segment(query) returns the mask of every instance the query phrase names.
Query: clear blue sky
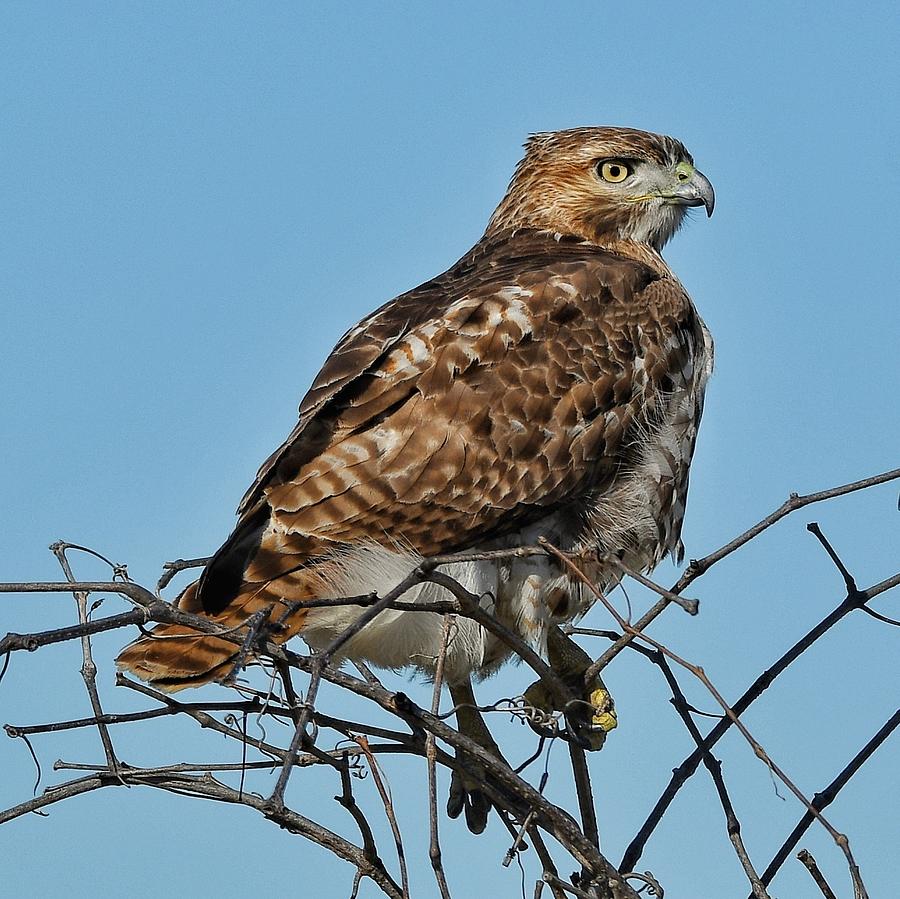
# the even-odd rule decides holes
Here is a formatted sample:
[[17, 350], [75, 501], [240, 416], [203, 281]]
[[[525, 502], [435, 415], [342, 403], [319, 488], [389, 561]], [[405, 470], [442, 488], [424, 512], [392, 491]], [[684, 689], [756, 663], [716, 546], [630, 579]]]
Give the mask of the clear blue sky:
[[[717, 189], [716, 215], [692, 220], [666, 252], [717, 338], [717, 362], [695, 464], [685, 536], [689, 555], [703, 555], [770, 511], [792, 491], [808, 492], [893, 468], [900, 463], [898, 257], [900, 34], [895, 3], [650, 3], [378, 5], [6, 3], [0, 13], [0, 302], [2, 306], [2, 580], [58, 578], [47, 544], [61, 536], [128, 563], [133, 578], [151, 584], [165, 559], [206, 554], [229, 532], [237, 500], [261, 461], [292, 427], [298, 401], [336, 338], [368, 310], [445, 268], [478, 238], [530, 132], [589, 124], [622, 124], [671, 133], [684, 141]], [[351, 872], [315, 846], [281, 833], [250, 812], [133, 789], [101, 791], [16, 822], [3, 831], [4, 885], [9, 894], [117, 896], [290, 894], [348, 896]], [[702, 665], [731, 699], [842, 596], [840, 580], [803, 525], [816, 517], [864, 587], [896, 572], [900, 555], [896, 485], [793, 517], [696, 585], [704, 608], [696, 620], [672, 612], [653, 632]], [[824, 786], [897, 706], [897, 632], [861, 616], [845, 622], [801, 661], [747, 722], [809, 795]], [[653, 671], [625, 658], [609, 672], [622, 726], [592, 761], [605, 849], [615, 861], [689, 744]], [[641, 860], [677, 899], [746, 895], [709, 781], [698, 773]], [[899, 743], [896, 735], [829, 810], [834, 823], [849, 834], [873, 897], [895, 888]], [[15, 659], [0, 690], [0, 719], [22, 724], [88, 714], [74, 644]], [[719, 747], [752, 855], [762, 865], [801, 814], [796, 802], [778, 798], [766, 771], [735, 735]], [[442, 823], [454, 896], [518, 896], [518, 872], [499, 865], [509, 839], [496, 822], [477, 840], [458, 822]], [[185, 723], [118, 731], [121, 755], [134, 764], [234, 756], [234, 750]], [[406, 817], [416, 896], [432, 895], [419, 772], [387, 768]], [[72, 603], [62, 596], [0, 599], [0, 632], [36, 630], [72, 622]], [[34, 768], [22, 743], [0, 739], [0, 804], [29, 797]], [[291, 799], [353, 836], [329, 779], [303, 773]], [[90, 762], [102, 756], [95, 732], [37, 739], [47, 784], [55, 758]], [[110, 711], [136, 706], [112, 688], [112, 660], [123, 634], [95, 640], [104, 700]], [[815, 831], [806, 841], [842, 897], [850, 894], [842, 861], [828, 839]], [[817, 896], [807, 873], [791, 860], [772, 890], [777, 897]], [[482, 688], [485, 698], [519, 692], [529, 678], [514, 669]], [[506, 729], [509, 745], [531, 746], [521, 729]], [[888, 594], [875, 607], [896, 616], [898, 596]], [[560, 768], [549, 793], [566, 797]], [[395, 679], [423, 701], [428, 689]], [[94, 577], [101, 569], [81, 561], [76, 571]], [[598, 609], [587, 623], [609, 625]]]

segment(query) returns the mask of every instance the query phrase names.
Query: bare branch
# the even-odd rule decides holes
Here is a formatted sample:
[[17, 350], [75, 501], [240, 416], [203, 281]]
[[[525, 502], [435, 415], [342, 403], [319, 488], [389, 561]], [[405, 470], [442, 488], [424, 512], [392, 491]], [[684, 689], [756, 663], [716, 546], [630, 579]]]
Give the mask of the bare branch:
[[733, 552], [791, 513], [809, 505], [822, 502], [895, 480], [900, 478], [900, 467], [883, 473], [840, 486], [805, 495], [792, 494], [781, 506], [742, 534], [719, 549], [699, 560], [692, 561], [683, 575], [672, 589], [676, 593], [680, 593], [687, 585], [695, 580], [713, 565]]
[[[429, 846], [429, 858], [442, 899], [451, 899], [442, 860], [442, 853], [440, 845], [437, 806], [436, 749], [434, 734], [429, 732], [426, 737], [425, 747], [427, 764], [429, 820], [430, 841]], [[446, 655], [451, 633], [455, 626], [455, 616], [445, 615], [443, 621], [441, 644], [435, 667], [435, 671], [431, 710], [432, 715], [438, 716], [440, 711], [440, 700]]]
[[153, 781], [141, 781], [148, 785], [178, 793], [213, 799], [231, 804], [245, 805], [255, 810], [287, 831], [307, 838], [354, 865], [362, 875], [373, 880], [390, 899], [403, 899], [400, 888], [387, 873], [368, 858], [364, 850], [304, 816], [282, 805], [275, 807], [267, 800], [250, 793], [240, 793], [207, 775], [196, 779], [185, 775], [164, 775]]
[[[853, 776], [900, 724], [900, 709], [898, 709], [831, 782], [825, 789], [813, 796], [812, 803], [819, 810], [828, 807], [841, 790]], [[807, 811], [779, 849], [761, 876], [763, 883], [769, 883], [815, 819], [813, 814]]]
[[[757, 678], [731, 707], [736, 716], [743, 714], [775, 681], [794, 661], [844, 617], [869, 599], [900, 583], [900, 578], [894, 576], [854, 596], [847, 596], [841, 603], [791, 646], [787, 651]], [[711, 749], [732, 726], [732, 720], [726, 717], [716, 724], [704, 739], [702, 745], [695, 750], [674, 769], [672, 778], [644, 823], [627, 849], [621, 865], [622, 870], [631, 870], [636, 867], [646, 843], [680, 789], [696, 771], [705, 751]]]
[[[375, 839], [370, 826], [364, 814], [357, 804], [353, 795], [349, 766], [346, 753], [344, 753], [342, 763], [339, 767], [341, 779], [342, 793], [334, 797], [337, 802], [349, 812], [358, 826], [363, 842], [363, 851], [366, 857], [372, 865], [384, 873], [386, 877], [390, 877], [379, 855]], [[404, 899], [406, 899], [406, 895], [404, 891]]]
[[[118, 763], [107, 725], [102, 721], [103, 711], [96, 685], [96, 675], [97, 669], [92, 657], [90, 635], [86, 633], [81, 636], [82, 660], [81, 673], [97, 723], [98, 730], [109, 767], [114, 772], [118, 769]], [[69, 544], [59, 541], [51, 545], [50, 549], [57, 558], [68, 582], [75, 582], [66, 554]], [[74, 590], [80, 624], [84, 625], [88, 623], [87, 593]], [[95, 557], [100, 555], [90, 551]]]
[[806, 849], [799, 851], [797, 857], [809, 871], [813, 879], [821, 891], [825, 899], [838, 899], [826, 881], [819, 868], [814, 858]]
[[692, 738], [703, 755], [703, 762], [710, 774], [725, 815], [727, 832], [740, 862], [751, 884], [754, 899], [770, 899], [763, 883], [760, 879], [749, 857], [741, 835], [741, 824], [735, 812], [722, 775], [721, 761], [713, 756], [709, 750], [703, 749], [703, 738], [691, 716], [690, 707], [664, 655], [659, 652], [647, 652], [648, 657], [660, 668], [672, 692], [672, 703]]
[[[683, 659], [658, 641], [629, 624], [575, 563], [545, 540], [540, 542], [586, 585], [603, 604], [624, 631], [656, 648], [662, 654], [697, 677], [721, 707], [729, 720], [749, 743], [757, 757], [761, 759], [773, 773], [816, 818], [829, 834], [844, 854], [848, 864], [857, 894], [857, 899], [868, 899], [846, 835], [837, 831], [779, 766], [772, 759], [740, 719], [738, 715], [727, 703], [706, 675], [702, 668]], [[855, 594], [851, 598], [858, 602]]]
[[103, 773], [79, 779], [47, 789], [39, 796], [10, 808], [0, 811], [0, 825], [26, 814], [35, 812], [57, 802], [110, 785], [119, 786], [122, 782], [116, 778]]
[[202, 557], [204, 558], [186, 559], [180, 559], [168, 562], [163, 565], [163, 573], [159, 579], [156, 588], [157, 594], [161, 594], [162, 590], [166, 588], [173, 578], [181, 571], [194, 568], [203, 567], [209, 562], [211, 557]]
[[7, 633], [0, 641], [0, 654], [7, 655], [15, 651], [22, 650], [33, 652], [42, 646], [80, 638], [84, 636], [121, 628], [128, 625], [144, 623], [146, 615], [138, 609], [91, 621], [85, 623], [32, 634]]
[[[599, 849], [600, 845], [599, 832], [589, 771], [584, 749], [569, 741], [568, 747], [579, 808], [582, 821], [582, 826], [586, 837]], [[589, 882], [589, 871], [582, 870], [582, 881]]]
[[356, 736], [355, 741], [367, 758], [374, 783], [381, 798], [390, 827], [393, 834], [401, 873], [402, 892], [405, 899], [409, 898], [409, 884], [407, 867], [401, 832], [397, 822], [389, 787], [385, 783], [374, 756], [370, 751], [367, 739], [362, 736]]
[[699, 600], [686, 598], [662, 587], [639, 572], [626, 565], [616, 555], [603, 557], [624, 573], [644, 586], [661, 596], [669, 602], [677, 604], [691, 615], [696, 615], [699, 611]]
[[[584, 703], [580, 690], [547, 663], [517, 631], [482, 608], [481, 600], [443, 569], [453, 563], [549, 556], [573, 577], [588, 583], [578, 563], [588, 555], [562, 551], [548, 544], [426, 558], [387, 594], [304, 600], [295, 607], [357, 606], [354, 622], [320, 653], [295, 653], [271, 639], [278, 624], [259, 614], [236, 628], [223, 628], [215, 620], [180, 609], [128, 579], [126, 569], [92, 550], [65, 543], [54, 548], [64, 560], [66, 548], [90, 552], [113, 569], [111, 581], [76, 582], [65, 566], [67, 582], [2, 584], [0, 592], [62, 592], [76, 594], [80, 619], [75, 625], [29, 634], [7, 634], [0, 642], [3, 668], [14, 654], [70, 640], [81, 640], [90, 695], [90, 638], [97, 633], [153, 622], [178, 624], [234, 644], [237, 659], [232, 674], [261, 665], [267, 682], [234, 683], [225, 702], [185, 702], [120, 676], [116, 682], [151, 699], [151, 707], [140, 711], [104, 712], [94, 682], [90, 717], [6, 726], [8, 735], [22, 739], [95, 726], [104, 738], [105, 765], [58, 761], [54, 768], [85, 773], [0, 814], [0, 823], [105, 786], [143, 786], [197, 798], [243, 805], [337, 854], [355, 868], [354, 896], [363, 877], [372, 879], [387, 897], [408, 897], [411, 892], [401, 827], [387, 785], [385, 759], [397, 754], [422, 758], [428, 781], [429, 857], [441, 899], [450, 897], [439, 833], [437, 797], [437, 765], [465, 774], [478, 769], [479, 787], [513, 837], [511, 854], [520, 863], [533, 848], [542, 873], [534, 893], [607, 899], [634, 899], [639, 893], [628, 883], [640, 881], [640, 894], [662, 896], [662, 888], [651, 874], [632, 872], [650, 835], [682, 785], [704, 762], [723, 808], [728, 834], [757, 899], [768, 899], [766, 885], [813, 820], [820, 820], [846, 855], [858, 899], [867, 895], [846, 839], [821, 814], [839, 790], [900, 724], [898, 711], [822, 793], [807, 801], [749, 732], [739, 717], [795, 659], [854, 608], [892, 625], [898, 622], [866, 607], [869, 600], [900, 584], [900, 573], [862, 591], [817, 525], [809, 526], [840, 571], [848, 596], [753, 683], [733, 707], [729, 707], [699, 665], [686, 661], [642, 630], [671, 602], [694, 614], [698, 603], [681, 595], [687, 584], [797, 508], [900, 477], [900, 470], [804, 497], [795, 496], [744, 534], [688, 567], [670, 591], [613, 557], [603, 560], [659, 595], [660, 600], [636, 623], [620, 615], [599, 591], [594, 592], [618, 622], [620, 632], [564, 626], [566, 633], [605, 637], [612, 645], [587, 667], [586, 684], [626, 646], [653, 659], [671, 686], [673, 702], [697, 747], [680, 766], [623, 860], [620, 874], [599, 851], [599, 827], [586, 756], [571, 734], [566, 733], [581, 822], [544, 796], [547, 764], [536, 787], [525, 778], [548, 743], [542, 737], [537, 752], [516, 769], [451, 725], [439, 707], [447, 650], [456, 618], [469, 618], [537, 674], [558, 709]], [[721, 766], [711, 749], [730, 727], [738, 727], [755, 752], [807, 807], [796, 829], [761, 877], [749, 859]], [[350, 639], [385, 609], [444, 617], [429, 711], [389, 688], [361, 662], [357, 678], [332, 665]], [[109, 729], [183, 715], [237, 743], [234, 761], [163, 764], [141, 768], [122, 763], [113, 752]], [[347, 809], [360, 833], [359, 847], [287, 807], [292, 770], [323, 765], [339, 782], [337, 800]], [[725, 713], [704, 738], [667, 659], [685, 668], [702, 682]], [[368, 821], [354, 796], [353, 776], [370, 775], [385, 809], [387, 826]], [[334, 688], [362, 699], [378, 717], [370, 721], [335, 715], [321, 705]], [[127, 612], [92, 621], [88, 596], [102, 592], [120, 595], [136, 606]], [[495, 699], [477, 707], [529, 720], [536, 711], [520, 697]], [[548, 833], [581, 869], [568, 884], [560, 875], [544, 840]], [[400, 858], [399, 884], [387, 871], [376, 846], [389, 826]], [[167, 562], [158, 589], [163, 590], [177, 572], [206, 564], [206, 558]], [[430, 601], [408, 601], [406, 591], [427, 581], [443, 591]], [[276, 784], [267, 799], [253, 791], [252, 777], [259, 781], [274, 769]], [[237, 790], [214, 779], [216, 771], [241, 776]], [[287, 729], [273, 739], [265, 734], [269, 722], [287, 723]], [[562, 717], [553, 711], [550, 723], [557, 729]], [[254, 734], [248, 734], [248, 715], [253, 715]]]

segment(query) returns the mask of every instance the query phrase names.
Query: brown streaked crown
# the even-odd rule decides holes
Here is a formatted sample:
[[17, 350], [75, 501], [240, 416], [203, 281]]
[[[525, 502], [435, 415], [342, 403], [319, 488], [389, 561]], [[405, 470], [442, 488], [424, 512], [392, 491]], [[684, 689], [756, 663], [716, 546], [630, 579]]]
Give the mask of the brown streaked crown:
[[[533, 134], [525, 144], [525, 154], [514, 173], [505, 196], [491, 218], [486, 231], [488, 235], [509, 229], [531, 228], [576, 236], [602, 246], [622, 240], [634, 240], [660, 249], [678, 228], [685, 214], [685, 207], [667, 203], [659, 196], [648, 195], [648, 181], [660, 185], [679, 163], [693, 164], [693, 159], [682, 143], [671, 137], [629, 128], [602, 126]], [[624, 160], [639, 166], [643, 177], [630, 184], [606, 184], [597, 174], [597, 164], [606, 159]]]

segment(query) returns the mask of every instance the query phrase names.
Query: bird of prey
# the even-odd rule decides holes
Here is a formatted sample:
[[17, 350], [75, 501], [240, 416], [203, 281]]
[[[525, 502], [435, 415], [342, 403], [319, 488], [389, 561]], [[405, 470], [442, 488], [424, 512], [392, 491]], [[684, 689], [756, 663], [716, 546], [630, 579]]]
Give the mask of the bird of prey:
[[[398, 585], [422, 559], [438, 554], [510, 548], [544, 537], [565, 551], [596, 551], [591, 575], [604, 590], [618, 583], [622, 569], [604, 560], [615, 556], [632, 569], [649, 572], [668, 552], [679, 556], [689, 471], [714, 353], [709, 331], [660, 253], [693, 206], [713, 212], [714, 190], [681, 142], [670, 137], [621, 127], [588, 127], [533, 135], [482, 238], [447, 271], [387, 303], [349, 330], [338, 342], [301, 403], [297, 426], [263, 465], [239, 506], [237, 526], [194, 583], [181, 594], [179, 606], [234, 629], [263, 609], [282, 625], [271, 637], [282, 642], [299, 633], [313, 649], [325, 647], [361, 614], [360, 606], [297, 606], [303, 600], [383, 594]], [[444, 569], [510, 629], [553, 658], [554, 626], [585, 613], [593, 596], [549, 558], [537, 556], [460, 562]], [[167, 691], [230, 678], [239, 649], [237, 644], [174, 625], [160, 625], [121, 652], [117, 665]], [[442, 640], [442, 617], [436, 613], [386, 610], [344, 645], [341, 655], [388, 668], [433, 667]], [[507, 645], [469, 618], [460, 617], [446, 654], [445, 675], [457, 704], [471, 702], [470, 676], [490, 674], [510, 655]], [[442, 587], [426, 582], [407, 593], [407, 602], [448, 598]], [[471, 827], [483, 827], [483, 815], [465, 806]]]

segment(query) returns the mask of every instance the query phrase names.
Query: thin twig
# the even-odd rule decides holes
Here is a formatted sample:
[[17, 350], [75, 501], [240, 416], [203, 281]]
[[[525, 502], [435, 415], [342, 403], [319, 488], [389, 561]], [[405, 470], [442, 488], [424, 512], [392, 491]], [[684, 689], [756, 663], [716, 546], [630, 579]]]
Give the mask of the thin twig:
[[[263, 760], [254, 762], [228, 763], [178, 763], [170, 765], [147, 767], [136, 767], [120, 761], [121, 768], [127, 771], [131, 777], [138, 777], [142, 775], [155, 775], [171, 773], [191, 773], [202, 772], [255, 770], [269, 770], [281, 764], [276, 760]], [[53, 766], [54, 770], [87, 771], [97, 773], [109, 771], [105, 765], [96, 764], [68, 762], [63, 760], [57, 760]], [[310, 755], [311, 764], [319, 761]]]
[[[586, 837], [600, 850], [599, 831], [589, 770], [584, 749], [570, 741], [568, 746], [578, 804], [582, 822], [582, 827]], [[591, 878], [588, 871], [582, 870], [582, 879], [585, 883]]]
[[[858, 596], [845, 598], [841, 603], [798, 640], [751, 684], [731, 707], [735, 715], [741, 715], [757, 700], [792, 663], [845, 616], [864, 603], [890, 588], [900, 585], [900, 573], [860, 592]], [[621, 866], [621, 870], [632, 870], [636, 867], [647, 842], [680, 789], [696, 771], [703, 757], [703, 752], [713, 747], [732, 726], [730, 718], [726, 717], [715, 725], [703, 741], [702, 748], [697, 748], [674, 769], [669, 783], [659, 798], [642, 826], [626, 850]]]
[[[818, 503], [900, 478], [900, 469], [895, 469], [884, 473], [837, 487], [803, 496], [794, 493], [777, 509], [746, 531], [717, 550], [698, 560], [692, 560], [685, 571], [671, 589], [672, 594], [681, 594], [686, 587], [706, 572], [711, 567], [753, 539], [786, 516], [799, 509], [814, 503]], [[626, 633], [595, 662], [590, 673], [591, 678], [595, 677], [634, 637]], [[643, 615], [634, 626], [637, 631], [642, 631], [670, 605], [670, 600], [664, 597]]]
[[350, 813], [357, 825], [363, 842], [362, 848], [365, 855], [372, 865], [382, 871], [386, 876], [388, 872], [379, 855], [376, 842], [369, 822], [356, 802], [353, 792], [347, 753], [345, 752], [339, 767], [342, 791], [340, 795], [334, 797], [337, 802]]
[[678, 605], [693, 616], [699, 613], [699, 600], [684, 597], [664, 588], [638, 571], [627, 566], [618, 556], [610, 555], [603, 558], [625, 574], [670, 602]]
[[[307, 731], [307, 727], [312, 719], [314, 706], [324, 664], [320, 656], [316, 654], [311, 658], [312, 667], [310, 675], [310, 680], [301, 710], [295, 721], [295, 729], [289, 749], [283, 756], [283, 764], [275, 787], [269, 799], [274, 809], [284, 805], [284, 793], [293, 767], [299, 751], [302, 745], [311, 746], [310, 736]], [[293, 702], [292, 708], [296, 707]]]
[[812, 504], [825, 501], [895, 480], [900, 478], [900, 467], [883, 473], [836, 487], [805, 495], [792, 494], [781, 506], [742, 534], [719, 549], [699, 560], [692, 561], [687, 570], [671, 590], [679, 594], [687, 585], [695, 580], [714, 564], [727, 556], [791, 513]]
[[[429, 822], [430, 839], [429, 844], [429, 856], [431, 864], [442, 899], [452, 899], [442, 861], [442, 852], [440, 848], [437, 804], [436, 748], [434, 735], [429, 732], [425, 739], [425, 747], [427, 766]], [[435, 670], [431, 709], [432, 715], [438, 716], [440, 712], [440, 701], [446, 655], [451, 631], [455, 626], [455, 616], [445, 614], [443, 621], [441, 643], [435, 666]]]
[[241, 793], [208, 776], [194, 778], [183, 775], [168, 775], [147, 783], [147, 785], [177, 793], [211, 799], [232, 804], [244, 805], [257, 811], [287, 831], [303, 836], [328, 849], [338, 856], [356, 866], [362, 875], [371, 879], [392, 899], [403, 899], [400, 888], [386, 871], [373, 863], [362, 849], [306, 817], [284, 806], [275, 810], [267, 800], [252, 793]]
[[[528, 829], [529, 839], [537, 854], [542, 866], [542, 873], [551, 875], [553, 877], [558, 877], [558, 871], [554, 862], [545, 844], [540, 831], [537, 827], [532, 827]], [[549, 881], [542, 880], [538, 883], [546, 883], [549, 887], [553, 895], [554, 899], [565, 899], [565, 893], [557, 886]]]
[[699, 679], [723, 710], [730, 721], [750, 745], [757, 757], [765, 763], [770, 770], [816, 818], [829, 834], [845, 856], [859, 899], [867, 899], [867, 894], [864, 887], [846, 835], [837, 831], [779, 766], [775, 763], [762, 746], [753, 736], [734, 710], [729, 706], [701, 667], [687, 661], [650, 636], [639, 631], [625, 620], [572, 559], [560, 552], [547, 540], [540, 542], [586, 585], [603, 604], [624, 631], [652, 646], [669, 659], [690, 672]]
[[[898, 709], [827, 786], [813, 796], [812, 803], [819, 810], [827, 808], [853, 776], [900, 724], [900, 709]], [[762, 874], [760, 879], [766, 884], [770, 883], [773, 878], [815, 819], [814, 815], [807, 811], [786, 839]]]
[[86, 778], [82, 778], [46, 789], [41, 795], [12, 807], [0, 811], [0, 825], [24, 815], [38, 811], [54, 803], [109, 785], [120, 786], [121, 782], [118, 778], [112, 777], [104, 771]]
[[813, 856], [807, 850], [803, 849], [798, 852], [797, 857], [804, 865], [821, 891], [825, 899], [838, 899], [822, 874]]
[[157, 594], [161, 594], [162, 590], [166, 588], [173, 578], [180, 572], [184, 570], [201, 567], [205, 567], [209, 562], [211, 557], [202, 557], [204, 558], [186, 559], [179, 559], [164, 563], [163, 568], [163, 573], [159, 579], [156, 588]]
[[[247, 712], [259, 712], [263, 709], [256, 701], [238, 702], [224, 702], [174, 703], [165, 707], [130, 713], [105, 713], [99, 716], [34, 725], [23, 726], [8, 724], [4, 725], [4, 729], [11, 738], [41, 733], [50, 733], [95, 726], [106, 726], [147, 720], [196, 711], [208, 712], [225, 710]], [[277, 714], [276, 710], [269, 709], [270, 713]]]
[[409, 899], [409, 882], [406, 861], [401, 832], [396, 818], [390, 789], [383, 779], [377, 761], [369, 749], [368, 740], [362, 736], [356, 736], [355, 741], [367, 758], [373, 781], [382, 801], [389, 824], [394, 838], [401, 875], [401, 887], [404, 899]]
[[131, 680], [119, 672], [116, 678], [116, 685], [128, 688], [158, 701], [197, 721], [202, 727], [214, 730], [238, 741], [248, 740], [251, 745], [261, 752], [273, 758], [283, 762], [284, 750], [278, 747], [257, 738], [245, 738], [241, 731], [224, 724], [201, 708], [196, 708], [189, 704], [182, 703], [174, 699], [169, 695], [156, 690], [144, 684]]
[[855, 580], [848, 570], [836, 551], [823, 533], [817, 522], [811, 522], [807, 524], [807, 530], [815, 536], [821, 544], [842, 576], [848, 594], [853, 594], [858, 593], [858, 588]]
[[0, 655], [7, 655], [11, 652], [21, 650], [33, 652], [42, 646], [80, 638], [84, 636], [121, 628], [128, 625], [144, 623], [146, 616], [142, 610], [134, 610], [80, 624], [31, 634], [21, 634], [10, 632], [0, 639]]
[[542, 879], [552, 887], [554, 887], [561, 892], [572, 895], [581, 899], [597, 899], [595, 896], [571, 884], [567, 883], [551, 872], [547, 871], [543, 875]]
[[655, 651], [646, 653], [660, 669], [672, 693], [672, 703], [697, 747], [703, 751], [703, 761], [712, 779], [726, 819], [726, 827], [728, 835], [752, 888], [754, 899], [771, 899], [750, 859], [742, 839], [740, 822], [735, 812], [722, 775], [721, 761], [715, 758], [709, 750], [703, 750], [703, 737], [692, 718], [689, 705], [672, 670], [663, 654]]
[[[85, 633], [81, 636], [82, 660], [81, 673], [97, 723], [97, 726], [109, 768], [115, 774], [119, 765], [107, 726], [102, 721], [103, 711], [96, 685], [96, 677], [97, 669], [92, 657], [90, 634]], [[58, 541], [50, 546], [64, 572], [67, 581], [76, 582], [66, 555], [66, 550], [69, 545], [62, 541]], [[88, 621], [87, 593], [75, 590], [73, 591], [77, 606], [80, 625], [86, 625]]]

